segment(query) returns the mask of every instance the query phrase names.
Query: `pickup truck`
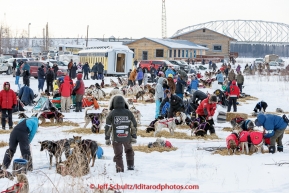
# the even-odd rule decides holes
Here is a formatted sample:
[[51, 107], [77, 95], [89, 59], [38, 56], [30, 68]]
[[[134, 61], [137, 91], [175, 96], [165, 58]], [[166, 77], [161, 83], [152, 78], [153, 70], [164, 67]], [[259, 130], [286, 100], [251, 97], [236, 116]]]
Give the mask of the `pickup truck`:
[[2, 57], [0, 59], [0, 71], [1, 75], [3, 73], [7, 73], [5, 74], [10, 75], [12, 72], [12, 66], [8, 63], [7, 59], [6, 59]]

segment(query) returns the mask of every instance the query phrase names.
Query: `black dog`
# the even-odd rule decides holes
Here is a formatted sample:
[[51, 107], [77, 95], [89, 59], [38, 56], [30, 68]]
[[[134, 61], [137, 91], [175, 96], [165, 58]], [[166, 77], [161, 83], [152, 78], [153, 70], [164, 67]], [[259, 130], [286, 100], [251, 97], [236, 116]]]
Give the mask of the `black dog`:
[[150, 133], [151, 131], [155, 131], [154, 124], [158, 121], [164, 119], [162, 116], [159, 116], [158, 118], [152, 121], [146, 129], [146, 133]]
[[49, 152], [50, 160], [50, 165], [49, 169], [51, 169], [52, 165], [52, 157], [55, 156], [56, 160], [56, 164], [62, 162], [61, 157], [63, 152], [65, 153], [65, 157], [68, 158], [69, 156], [70, 150], [70, 146], [72, 139], [66, 140], [68, 139], [61, 139], [63, 140], [56, 141], [52, 141], [46, 140], [38, 143], [42, 144], [41, 145], [41, 147], [40, 151], [46, 150]]
[[259, 112], [264, 111], [262, 112], [266, 112], [266, 108], [268, 107], [267, 103], [263, 101], [259, 102], [258, 102], [255, 107], [253, 111], [256, 113]]

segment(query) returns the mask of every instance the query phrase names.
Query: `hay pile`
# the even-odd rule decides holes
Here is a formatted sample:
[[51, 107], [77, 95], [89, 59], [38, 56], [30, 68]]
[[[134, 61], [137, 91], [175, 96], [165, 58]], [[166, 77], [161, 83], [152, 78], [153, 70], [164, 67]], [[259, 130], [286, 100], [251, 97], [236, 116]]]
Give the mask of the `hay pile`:
[[0, 147], [3, 147], [8, 146], [8, 143], [3, 141], [0, 141]]
[[284, 134], [289, 134], [289, 129], [285, 129]]
[[[91, 130], [91, 128], [73, 128], [75, 129], [67, 130], [62, 131], [64, 132], [71, 133], [86, 134], [93, 134]], [[98, 134], [104, 134], [105, 132], [104, 130], [100, 130], [100, 133]]]
[[[212, 153], [213, 154], [218, 154], [224, 156], [240, 155], [248, 155], [250, 156], [254, 153], [250, 152], [248, 153], [250, 154], [246, 154], [244, 153], [242, 154], [241, 151], [236, 151], [235, 154], [232, 154], [228, 155], [228, 150], [227, 149], [223, 149], [221, 150], [217, 150]], [[270, 152], [267, 150], [263, 150], [265, 151], [261, 154], [268, 153]]]
[[245, 119], [248, 119], [248, 114], [236, 112], [227, 112], [226, 115], [226, 121], [230, 121], [234, 118], [238, 116], [239, 116]]
[[41, 123], [40, 125], [41, 127], [45, 127], [60, 126], [71, 126], [78, 127], [79, 125], [80, 124], [70, 121], [64, 121], [66, 122], [59, 123], [55, 123], [49, 122]]
[[170, 148], [166, 147], [156, 147], [148, 148], [148, 146], [146, 145], [139, 145], [137, 146], [133, 146], [133, 150], [136, 151], [144, 152], [146, 153], [150, 153], [154, 151], [161, 152], [166, 152], [175, 151], [178, 149], [175, 147]]
[[[216, 135], [207, 135], [204, 137], [198, 136], [194, 136], [194, 134], [191, 138], [191, 136], [186, 134], [187, 133], [179, 132], [174, 131], [174, 135], [171, 135], [170, 132], [163, 130], [162, 131], [158, 133], [156, 137], [170, 138], [185, 139], [193, 140], [196, 139], [200, 139], [209, 140], [218, 139], [220, 138]], [[146, 131], [144, 130], [138, 130], [137, 135], [143, 137], [154, 137], [154, 132], [146, 133]]]
[[232, 132], [233, 129], [230, 127], [225, 127], [221, 130], [224, 131]]
[[191, 128], [189, 126], [185, 124], [186, 125], [177, 125], [177, 127], [175, 128], [180, 129], [184, 129], [189, 130]]
[[0, 132], [0, 134], [10, 134], [12, 130], [8, 129], [10, 130], [5, 130], [1, 129]]

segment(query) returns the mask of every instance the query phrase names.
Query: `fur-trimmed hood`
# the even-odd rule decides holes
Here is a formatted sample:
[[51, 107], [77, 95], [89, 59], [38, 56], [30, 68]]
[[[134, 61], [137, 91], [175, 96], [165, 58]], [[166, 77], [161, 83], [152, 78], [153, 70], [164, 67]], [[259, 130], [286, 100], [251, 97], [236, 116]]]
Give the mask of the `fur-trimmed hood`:
[[109, 103], [109, 110], [118, 109], [129, 109], [129, 105], [123, 96], [119, 94], [112, 96]]

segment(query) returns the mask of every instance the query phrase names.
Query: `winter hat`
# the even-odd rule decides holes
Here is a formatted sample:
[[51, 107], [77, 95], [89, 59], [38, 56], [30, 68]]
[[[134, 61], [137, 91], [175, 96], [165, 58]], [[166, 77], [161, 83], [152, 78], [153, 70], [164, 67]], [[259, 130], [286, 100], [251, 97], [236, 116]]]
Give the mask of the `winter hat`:
[[174, 75], [170, 74], [167, 76], [173, 78], [173, 76]]
[[258, 120], [257, 118], [255, 121], [255, 125], [259, 127], [259, 126], [263, 126], [262, 125]]
[[249, 122], [248, 120], [247, 126], [248, 130], [249, 128], [252, 129], [254, 128], [254, 123], [250, 120]]

